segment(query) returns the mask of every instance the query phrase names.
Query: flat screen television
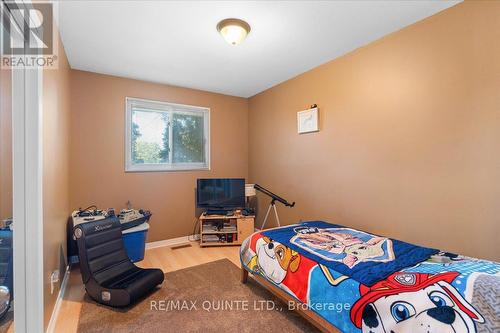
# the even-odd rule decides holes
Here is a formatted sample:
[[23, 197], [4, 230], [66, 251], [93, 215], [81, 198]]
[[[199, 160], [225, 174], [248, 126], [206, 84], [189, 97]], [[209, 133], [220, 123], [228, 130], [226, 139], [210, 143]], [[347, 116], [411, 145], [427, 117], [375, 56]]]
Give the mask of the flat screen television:
[[197, 207], [209, 210], [230, 210], [245, 207], [245, 179], [236, 178], [232, 179], [197, 179]]

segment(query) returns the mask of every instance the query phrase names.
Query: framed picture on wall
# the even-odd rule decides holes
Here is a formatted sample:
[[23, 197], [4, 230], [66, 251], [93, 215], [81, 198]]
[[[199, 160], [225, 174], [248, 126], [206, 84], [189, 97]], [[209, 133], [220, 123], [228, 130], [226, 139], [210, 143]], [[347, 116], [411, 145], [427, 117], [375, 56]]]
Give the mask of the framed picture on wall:
[[318, 112], [318, 107], [306, 110], [297, 112], [298, 130], [299, 134], [315, 132], [319, 131]]

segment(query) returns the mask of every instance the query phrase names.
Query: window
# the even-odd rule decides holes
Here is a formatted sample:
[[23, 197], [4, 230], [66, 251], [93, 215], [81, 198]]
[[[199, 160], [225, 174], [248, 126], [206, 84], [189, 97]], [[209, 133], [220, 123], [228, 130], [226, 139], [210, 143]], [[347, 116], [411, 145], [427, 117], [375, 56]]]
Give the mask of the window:
[[209, 169], [209, 108], [207, 108], [131, 98], [126, 98], [126, 171], [160, 171]]

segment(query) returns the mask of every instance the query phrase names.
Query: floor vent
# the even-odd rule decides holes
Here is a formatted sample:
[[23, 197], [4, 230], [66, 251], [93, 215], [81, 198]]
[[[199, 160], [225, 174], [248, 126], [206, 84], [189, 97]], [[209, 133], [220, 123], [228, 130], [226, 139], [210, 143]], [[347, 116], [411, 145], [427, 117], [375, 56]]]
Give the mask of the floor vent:
[[174, 246], [171, 247], [172, 250], [175, 250], [184, 248], [191, 247], [191, 244], [187, 243], [189, 244], [185, 244]]

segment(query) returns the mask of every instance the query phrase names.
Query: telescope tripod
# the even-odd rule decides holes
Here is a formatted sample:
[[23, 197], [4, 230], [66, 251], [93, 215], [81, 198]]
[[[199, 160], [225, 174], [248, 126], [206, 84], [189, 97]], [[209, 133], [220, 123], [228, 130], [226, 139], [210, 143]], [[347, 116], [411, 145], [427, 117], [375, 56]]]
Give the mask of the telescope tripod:
[[263, 230], [270, 213], [271, 209], [273, 209], [275, 214], [276, 219], [278, 226], [281, 226], [280, 223], [279, 217], [277, 211], [276, 205], [275, 204], [275, 200], [273, 199], [270, 204], [269, 206], [263, 222], [260, 229]]

